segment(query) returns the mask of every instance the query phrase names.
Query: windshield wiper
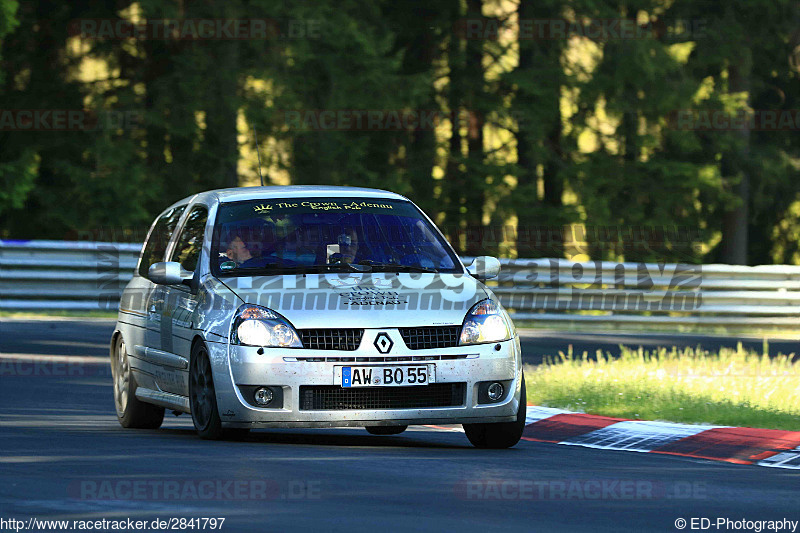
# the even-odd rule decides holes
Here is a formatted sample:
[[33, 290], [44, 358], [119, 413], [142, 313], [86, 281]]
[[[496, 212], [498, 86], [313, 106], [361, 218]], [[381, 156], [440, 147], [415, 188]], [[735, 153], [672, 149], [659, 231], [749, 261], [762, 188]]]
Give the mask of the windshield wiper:
[[381, 269], [387, 272], [394, 272], [392, 271], [407, 273], [439, 273], [440, 271], [436, 269], [433, 269], [420, 266], [395, 264], [389, 263], [374, 263], [370, 265], [374, 269]]
[[429, 273], [433, 274], [440, 273], [441, 270], [414, 265], [407, 265], [392, 263], [374, 263], [370, 260], [364, 260], [358, 263], [350, 263], [342, 262], [329, 264], [284, 266], [274, 264], [256, 267], [240, 267], [229, 270], [223, 270], [223, 275], [228, 274], [234, 275], [249, 272], [258, 272], [268, 275], [331, 272], [353, 272], [364, 273], [373, 271], [407, 273]]
[[283, 266], [276, 264], [254, 267], [238, 267], [235, 269], [221, 271], [223, 275], [234, 275], [242, 273], [247, 273], [258, 272], [264, 275], [295, 274], [315, 273], [324, 272], [357, 272], [361, 273], [371, 271], [371, 266], [367, 265], [343, 263], [311, 265]]
[[338, 262], [340, 263], [336, 263], [321, 265], [317, 265], [323, 269], [332, 270], [348, 270], [354, 272], [370, 272], [372, 269], [371, 265], [367, 264], [357, 264], [342, 262]]

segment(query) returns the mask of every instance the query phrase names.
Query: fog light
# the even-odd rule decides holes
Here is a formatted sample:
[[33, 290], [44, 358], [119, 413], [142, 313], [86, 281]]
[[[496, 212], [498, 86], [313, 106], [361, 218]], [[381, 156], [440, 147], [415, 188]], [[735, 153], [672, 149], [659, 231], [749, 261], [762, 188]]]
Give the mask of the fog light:
[[490, 384], [487, 390], [487, 394], [488, 398], [492, 401], [497, 401], [502, 398], [504, 391], [504, 386], [500, 383], [496, 382], [491, 384]]
[[254, 399], [257, 404], [261, 406], [267, 406], [272, 402], [273, 398], [273, 393], [271, 389], [264, 387], [256, 389], [254, 395]]

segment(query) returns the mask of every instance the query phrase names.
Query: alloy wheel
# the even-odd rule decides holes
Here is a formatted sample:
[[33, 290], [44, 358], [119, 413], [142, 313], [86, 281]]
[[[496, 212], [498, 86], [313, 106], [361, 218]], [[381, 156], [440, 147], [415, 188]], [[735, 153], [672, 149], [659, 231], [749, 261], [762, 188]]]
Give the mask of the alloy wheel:
[[210, 364], [207, 352], [205, 348], [201, 348], [193, 359], [193, 366], [190, 378], [192, 382], [191, 407], [192, 414], [195, 420], [197, 427], [201, 429], [205, 428], [209, 425], [215, 405], [214, 396], [215, 394]]
[[130, 388], [130, 366], [128, 360], [125, 344], [121, 336], [117, 340], [113, 379], [115, 404], [119, 417], [124, 416], [128, 403]]

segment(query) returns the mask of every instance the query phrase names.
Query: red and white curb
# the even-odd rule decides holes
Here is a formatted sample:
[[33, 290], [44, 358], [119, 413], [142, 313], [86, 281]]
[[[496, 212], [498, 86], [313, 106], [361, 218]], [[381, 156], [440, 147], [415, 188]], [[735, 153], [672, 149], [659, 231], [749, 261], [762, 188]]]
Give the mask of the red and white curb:
[[571, 412], [559, 409], [528, 405], [526, 425], [522, 438], [526, 441], [544, 442], [601, 449], [673, 455], [778, 468], [800, 469], [800, 432], [782, 430], [703, 425], [694, 425], [663, 422], [632, 420]]

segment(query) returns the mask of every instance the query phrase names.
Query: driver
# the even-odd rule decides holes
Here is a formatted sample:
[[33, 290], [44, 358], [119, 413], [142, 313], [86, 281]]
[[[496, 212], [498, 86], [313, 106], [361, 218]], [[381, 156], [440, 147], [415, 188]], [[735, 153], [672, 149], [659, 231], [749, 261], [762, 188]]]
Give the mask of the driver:
[[226, 252], [226, 257], [240, 265], [253, 258], [251, 251], [240, 236], [236, 235], [229, 243]]
[[251, 242], [245, 238], [239, 233], [235, 233], [229, 241], [227, 247], [225, 254], [229, 260], [234, 261], [239, 268], [254, 267], [263, 266], [264, 261], [261, 257], [260, 248], [260, 244], [255, 242]]

